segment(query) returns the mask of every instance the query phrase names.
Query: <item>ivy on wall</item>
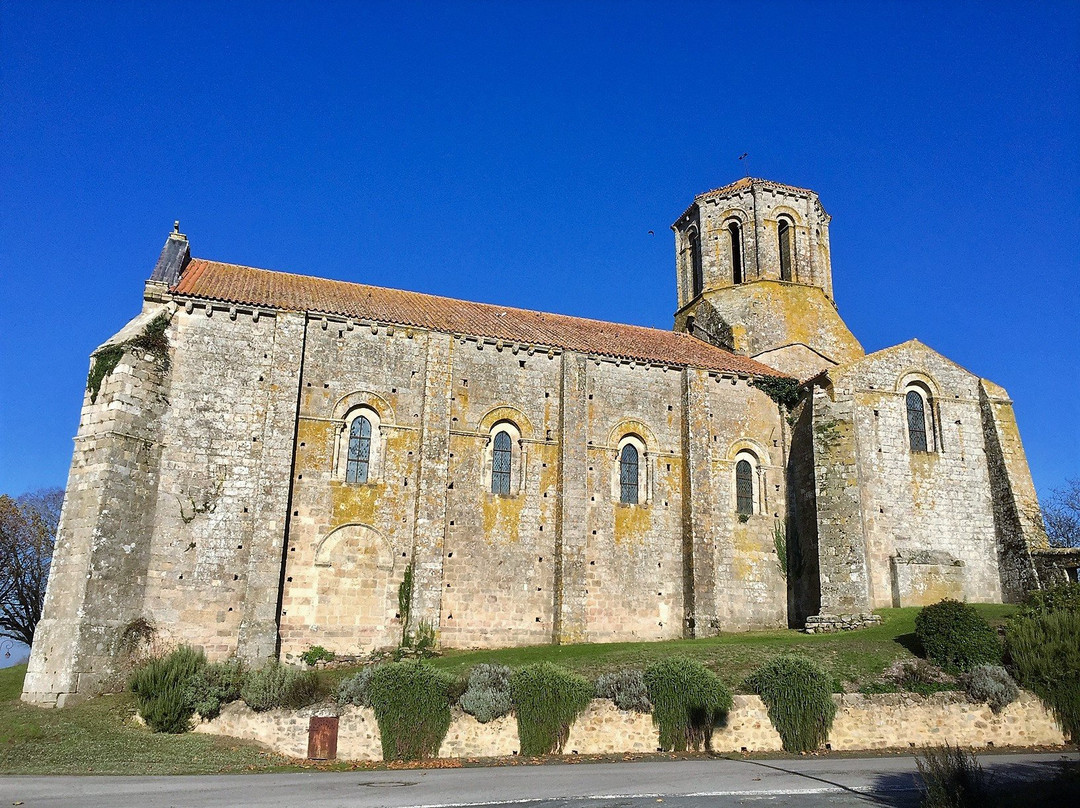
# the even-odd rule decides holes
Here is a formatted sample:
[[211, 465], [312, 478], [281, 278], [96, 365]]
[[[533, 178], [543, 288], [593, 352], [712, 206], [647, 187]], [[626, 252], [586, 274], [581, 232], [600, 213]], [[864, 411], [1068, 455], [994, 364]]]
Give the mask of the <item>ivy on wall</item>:
[[779, 405], [790, 408], [798, 402], [800, 395], [800, 384], [794, 379], [763, 376], [752, 380], [751, 385], [763, 391]]
[[126, 341], [105, 346], [93, 355], [94, 360], [87, 379], [87, 390], [90, 394], [91, 402], [95, 404], [103, 381], [115, 370], [124, 354], [130, 349], [134, 349], [159, 362], [166, 373], [169, 369], [170, 363], [168, 352], [169, 344], [166, 332], [169, 321], [169, 313], [163, 312], [147, 323], [140, 334]]

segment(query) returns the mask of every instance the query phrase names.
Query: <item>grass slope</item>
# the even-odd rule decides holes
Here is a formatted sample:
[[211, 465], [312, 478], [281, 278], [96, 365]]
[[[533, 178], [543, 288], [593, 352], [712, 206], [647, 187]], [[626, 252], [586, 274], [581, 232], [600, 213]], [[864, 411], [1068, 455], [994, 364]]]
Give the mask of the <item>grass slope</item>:
[[19, 701], [26, 665], [0, 670], [0, 774], [202, 774], [276, 769], [288, 763], [287, 759], [264, 751], [253, 743], [217, 736], [190, 734], [175, 736], [156, 734], [134, 722], [133, 698], [128, 694], [103, 696], [73, 707], [57, 710], [30, 706]]

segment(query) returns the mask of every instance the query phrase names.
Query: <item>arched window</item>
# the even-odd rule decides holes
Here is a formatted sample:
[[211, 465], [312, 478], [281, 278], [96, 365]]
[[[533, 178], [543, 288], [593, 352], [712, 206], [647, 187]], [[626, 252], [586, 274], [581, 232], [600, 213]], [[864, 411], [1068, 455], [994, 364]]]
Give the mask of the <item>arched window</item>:
[[700, 239], [697, 230], [690, 230], [688, 235], [690, 251], [690, 257], [692, 276], [692, 296], [696, 297], [702, 293], [703, 289], [703, 275]]
[[736, 485], [736, 511], [741, 516], [751, 516], [754, 512], [754, 499], [753, 468], [750, 462], [744, 458], [737, 462], [735, 471]]
[[350, 429], [346, 470], [346, 483], [366, 483], [368, 479], [371, 455], [371, 423], [365, 416], [359, 416], [353, 420]]
[[920, 391], [912, 389], [907, 392], [906, 397], [907, 420], [910, 449], [914, 452], [928, 452], [926, 403]]
[[743, 280], [741, 237], [740, 228], [738, 222], [733, 221], [728, 225], [728, 229], [730, 238], [730, 244], [732, 268], [732, 280], [733, 284], [741, 284]]
[[792, 269], [794, 229], [788, 221], [781, 218], [778, 222], [779, 254], [780, 264], [780, 280], [787, 281], [792, 281]]
[[628, 504], [637, 504], [639, 500], [639, 454], [637, 449], [633, 444], [627, 443], [623, 448], [620, 455], [620, 502]]
[[492, 479], [491, 490], [493, 494], [509, 494], [511, 490], [512, 444], [510, 435], [505, 430], [495, 433], [492, 458]]

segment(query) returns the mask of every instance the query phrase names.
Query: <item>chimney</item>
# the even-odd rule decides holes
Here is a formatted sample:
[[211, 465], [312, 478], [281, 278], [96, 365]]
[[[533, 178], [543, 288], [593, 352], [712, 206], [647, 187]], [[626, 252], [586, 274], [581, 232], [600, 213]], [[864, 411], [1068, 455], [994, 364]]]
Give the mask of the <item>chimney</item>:
[[175, 221], [173, 230], [168, 237], [150, 278], [148, 282], [164, 285], [167, 289], [177, 285], [180, 276], [190, 260], [190, 252], [187, 236], [179, 232], [179, 221]]

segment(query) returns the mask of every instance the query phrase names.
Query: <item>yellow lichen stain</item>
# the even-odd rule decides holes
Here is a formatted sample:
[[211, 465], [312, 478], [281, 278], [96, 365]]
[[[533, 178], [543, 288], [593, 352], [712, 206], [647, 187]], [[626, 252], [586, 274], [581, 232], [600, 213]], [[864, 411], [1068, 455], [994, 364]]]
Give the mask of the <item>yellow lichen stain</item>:
[[[329, 469], [332, 462], [333, 451], [334, 426], [331, 422], [310, 420], [301, 418], [298, 425], [296, 451], [297, 471], [302, 472], [308, 470]], [[299, 446], [304, 443], [303, 449]]]
[[652, 517], [651, 508], [647, 505], [628, 505], [619, 503], [614, 506], [614, 541], [616, 545], [624, 543], [641, 543], [649, 533], [652, 526]]
[[386, 483], [382, 481], [362, 484], [348, 484], [334, 479], [331, 483], [331, 497], [332, 519], [335, 524], [360, 524], [373, 525], [380, 498], [386, 490]]
[[[757, 558], [761, 552], [761, 543], [755, 535], [758, 526], [749, 522], [736, 522], [733, 533], [733, 543], [734, 557], [732, 567], [734, 579], [744, 581], [750, 578], [754, 569], [755, 565], [752, 559]], [[761, 517], [751, 517], [755, 522], [760, 521]]]
[[521, 515], [525, 502], [525, 494], [509, 495], [496, 495], [485, 491], [481, 496], [484, 539], [491, 545], [503, 542], [515, 544], [520, 540], [520, 527]]

